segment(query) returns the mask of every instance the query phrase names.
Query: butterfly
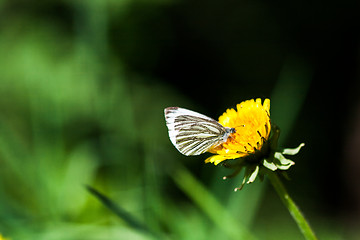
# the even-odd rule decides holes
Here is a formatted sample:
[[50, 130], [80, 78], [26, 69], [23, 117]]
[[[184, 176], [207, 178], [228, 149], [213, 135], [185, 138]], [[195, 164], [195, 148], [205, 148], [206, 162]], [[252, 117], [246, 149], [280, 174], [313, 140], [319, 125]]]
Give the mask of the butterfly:
[[224, 127], [215, 120], [202, 114], [182, 108], [176, 107], [169, 107], [164, 109], [164, 113], [170, 139], [172, 143], [177, 149], [181, 153], [187, 156], [194, 155], [199, 155], [227, 141], [230, 135], [236, 132], [235, 128]]

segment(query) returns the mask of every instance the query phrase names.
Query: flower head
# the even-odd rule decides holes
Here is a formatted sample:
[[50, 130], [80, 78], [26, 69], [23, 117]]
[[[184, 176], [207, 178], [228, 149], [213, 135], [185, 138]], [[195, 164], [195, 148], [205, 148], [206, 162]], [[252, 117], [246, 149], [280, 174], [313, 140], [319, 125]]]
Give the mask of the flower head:
[[242, 102], [236, 106], [236, 109], [228, 109], [223, 115], [219, 117], [219, 123], [225, 127], [234, 128], [235, 132], [228, 137], [227, 141], [218, 146], [208, 151], [216, 154], [204, 160], [207, 163], [213, 163], [216, 165], [221, 163], [226, 167], [236, 170], [230, 175], [223, 178], [226, 179], [235, 176], [245, 167], [245, 173], [241, 186], [234, 190], [241, 190], [245, 183], [252, 183], [260, 173], [261, 178], [266, 171], [286, 170], [296, 163], [284, 157], [284, 155], [296, 155], [304, 144], [300, 144], [297, 148], [291, 149], [277, 149], [277, 143], [280, 133], [280, 129], [270, 121], [270, 99], [265, 99], [263, 103], [260, 98]]
[[227, 159], [232, 159], [241, 158], [255, 154], [258, 155], [263, 153], [267, 148], [266, 144], [269, 138], [271, 129], [270, 116], [270, 99], [265, 99], [263, 105], [260, 98], [253, 100], [248, 100], [236, 105], [237, 112], [235, 109], [228, 109], [223, 115], [219, 117], [219, 123], [223, 125], [224, 127], [235, 128], [236, 132], [231, 135], [226, 142], [210, 150], [210, 152], [218, 154], [207, 158], [205, 162], [210, 162], [216, 165]]

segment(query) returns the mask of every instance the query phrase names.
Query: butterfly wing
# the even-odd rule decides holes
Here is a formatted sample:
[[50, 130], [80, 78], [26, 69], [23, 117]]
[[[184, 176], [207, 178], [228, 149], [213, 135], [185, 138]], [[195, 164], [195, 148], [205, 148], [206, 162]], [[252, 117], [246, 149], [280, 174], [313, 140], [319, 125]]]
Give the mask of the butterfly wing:
[[226, 129], [215, 120], [204, 115], [187, 109], [175, 107], [169, 107], [164, 110], [166, 122], [169, 132], [169, 137], [174, 146], [183, 154], [187, 156], [192, 155], [199, 155], [218, 145], [223, 142], [223, 138], [226, 133]]

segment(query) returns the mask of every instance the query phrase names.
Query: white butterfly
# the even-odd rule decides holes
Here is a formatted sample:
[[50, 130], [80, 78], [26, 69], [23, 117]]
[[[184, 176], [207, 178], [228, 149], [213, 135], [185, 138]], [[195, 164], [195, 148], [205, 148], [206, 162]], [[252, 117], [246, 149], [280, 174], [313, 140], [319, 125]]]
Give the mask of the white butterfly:
[[199, 155], [227, 141], [228, 138], [231, 134], [236, 132], [234, 128], [225, 127], [223, 126], [215, 120], [202, 114], [182, 108], [176, 107], [167, 107], [164, 111], [167, 127], [168, 127], [169, 137], [174, 146], [183, 154], [187, 156], [192, 155]]

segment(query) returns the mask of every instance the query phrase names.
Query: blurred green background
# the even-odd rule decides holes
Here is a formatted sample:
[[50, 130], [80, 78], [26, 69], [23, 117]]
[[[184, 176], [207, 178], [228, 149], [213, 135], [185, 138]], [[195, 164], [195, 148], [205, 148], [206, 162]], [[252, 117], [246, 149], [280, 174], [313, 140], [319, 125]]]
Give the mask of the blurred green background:
[[[235, 194], [232, 189], [240, 184], [241, 177], [223, 181], [222, 176], [229, 174], [229, 170], [202, 162], [208, 155], [184, 158], [169, 142], [162, 109], [169, 106], [181, 106], [200, 112], [217, 119], [225, 110], [244, 100], [258, 97], [271, 99], [271, 119], [282, 129], [281, 146], [294, 147], [303, 142], [307, 145], [293, 159], [297, 164], [288, 171], [291, 181], [284, 182], [288, 191], [303, 211], [320, 239], [359, 239], [360, 207], [360, 160], [359, 11], [357, 1], [290, 1], [136, 0], [50, 1], [0, 0], [0, 234], [13, 240], [102, 239], [303, 239], [294, 222], [267, 181], [253, 183]], [[144, 227], [136, 228], [125, 218], [119, 218], [86, 189], [87, 185], [94, 187]]]

